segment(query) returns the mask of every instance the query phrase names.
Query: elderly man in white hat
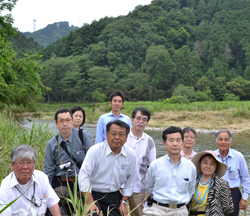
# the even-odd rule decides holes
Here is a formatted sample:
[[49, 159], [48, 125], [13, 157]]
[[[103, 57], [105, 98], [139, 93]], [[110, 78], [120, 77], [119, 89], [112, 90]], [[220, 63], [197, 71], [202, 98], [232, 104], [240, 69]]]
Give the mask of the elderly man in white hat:
[[210, 150], [206, 150], [208, 151], [201, 152], [195, 155], [192, 159], [192, 161], [196, 167], [197, 171], [196, 187], [194, 195], [191, 202], [191, 210], [190, 215], [192, 216], [196, 215], [203, 216], [211, 216], [211, 215], [215, 216], [226, 215], [232, 213], [234, 209], [231, 193], [229, 187], [228, 182], [221, 178], [227, 170], [227, 166], [219, 160], [217, 154]]

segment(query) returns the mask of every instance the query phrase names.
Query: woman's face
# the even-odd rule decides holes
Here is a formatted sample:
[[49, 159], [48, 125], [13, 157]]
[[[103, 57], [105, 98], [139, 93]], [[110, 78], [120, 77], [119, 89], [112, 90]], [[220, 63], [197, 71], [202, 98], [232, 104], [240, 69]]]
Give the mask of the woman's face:
[[82, 111], [76, 111], [75, 113], [74, 111], [73, 118], [73, 127], [77, 129], [79, 129], [79, 128], [83, 121], [83, 115]]
[[200, 165], [200, 167], [202, 172], [204, 176], [211, 177], [216, 170], [217, 166], [217, 162], [214, 158], [213, 156], [206, 156], [201, 160]]

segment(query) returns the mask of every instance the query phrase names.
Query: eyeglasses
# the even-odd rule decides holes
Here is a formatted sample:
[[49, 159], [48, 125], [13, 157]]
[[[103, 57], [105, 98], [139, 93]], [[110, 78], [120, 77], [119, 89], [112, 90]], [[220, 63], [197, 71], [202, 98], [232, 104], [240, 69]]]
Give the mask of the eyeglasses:
[[195, 139], [195, 136], [184, 136], [184, 139], [189, 139], [190, 138], [191, 139]]
[[27, 166], [31, 166], [35, 163], [34, 162], [33, 160], [25, 160], [27, 161], [24, 160], [20, 160], [14, 163], [17, 164], [21, 166], [24, 166], [26, 164]]
[[140, 116], [136, 116], [135, 119], [139, 121], [143, 120], [141, 121], [146, 122], [147, 122], [148, 119], [146, 118], [148, 117], [142, 118]]
[[68, 119], [61, 119], [57, 120], [58, 123], [62, 123], [67, 122], [68, 123], [72, 121], [72, 118]]
[[111, 132], [112, 133], [108, 133], [113, 137], [117, 137], [118, 136], [119, 138], [123, 138], [127, 135], [123, 133], [119, 133]]

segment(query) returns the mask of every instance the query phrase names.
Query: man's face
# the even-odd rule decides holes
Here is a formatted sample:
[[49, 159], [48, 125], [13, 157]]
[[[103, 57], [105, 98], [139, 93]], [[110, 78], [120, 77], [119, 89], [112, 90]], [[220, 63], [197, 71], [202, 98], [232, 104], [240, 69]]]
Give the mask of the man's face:
[[113, 124], [112, 124], [108, 133], [106, 133], [106, 138], [109, 145], [112, 151], [116, 154], [118, 154], [120, 151], [122, 147], [125, 143], [127, 139], [126, 130], [126, 128], [118, 126], [119, 125]]
[[137, 111], [137, 114], [136, 112], [135, 118], [133, 118], [131, 119], [132, 125], [133, 128], [138, 131], [143, 131], [147, 125], [148, 123], [148, 118], [147, 116], [142, 114], [141, 111]]
[[112, 102], [111, 100], [110, 103], [112, 110], [113, 111], [117, 112], [121, 110], [119, 109], [121, 109], [123, 105], [122, 98], [119, 96], [115, 96], [112, 98]]
[[62, 113], [58, 114], [58, 118], [56, 122], [55, 122], [58, 129], [60, 133], [64, 138], [64, 136], [68, 136], [70, 135], [72, 130], [73, 124], [72, 118], [69, 112], [64, 112], [66, 113]]
[[35, 168], [34, 160], [31, 158], [20, 158], [15, 161], [16, 162], [11, 162], [11, 168], [14, 172], [17, 179], [19, 183], [23, 185], [27, 183], [30, 179], [32, 175]]
[[194, 145], [196, 141], [195, 136], [195, 135], [192, 131], [188, 131], [184, 133], [183, 147], [188, 148], [193, 148]]
[[180, 133], [178, 131], [177, 133], [167, 134], [167, 137], [166, 142], [162, 141], [162, 143], [164, 147], [167, 151], [167, 154], [170, 155], [176, 155], [180, 154], [180, 152], [182, 149], [182, 138]]
[[217, 139], [216, 144], [218, 147], [221, 153], [222, 152], [228, 152], [229, 150], [229, 148], [231, 145], [230, 137], [228, 133], [226, 132], [222, 132], [218, 135]]

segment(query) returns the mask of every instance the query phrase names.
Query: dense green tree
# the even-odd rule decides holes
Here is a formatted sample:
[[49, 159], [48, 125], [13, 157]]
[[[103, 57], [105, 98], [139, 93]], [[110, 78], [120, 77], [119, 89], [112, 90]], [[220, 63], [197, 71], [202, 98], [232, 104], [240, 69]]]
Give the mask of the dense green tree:
[[175, 65], [171, 58], [170, 54], [168, 52], [165, 48], [164, 46], [158, 45], [160, 46], [155, 46], [151, 45], [147, 50], [146, 54], [145, 65], [146, 72], [149, 74], [149, 79], [154, 89], [161, 89], [166, 90], [170, 88], [173, 83], [172, 82], [174, 79]]
[[38, 74], [38, 70], [40, 67], [36, 60], [40, 57], [36, 55], [30, 56], [26, 55], [25, 57], [17, 59], [16, 54], [11, 45], [6, 39], [12, 35], [16, 35], [17, 33], [16, 29], [12, 27], [13, 20], [10, 14], [3, 16], [1, 14], [2, 10], [7, 10], [11, 11], [16, 3], [16, 0], [11, 0], [7, 1], [0, 1], [0, 95], [1, 105], [6, 104], [9, 106], [15, 106], [28, 108], [32, 108], [34, 102], [40, 99], [42, 95], [42, 91], [46, 89], [41, 82]]

